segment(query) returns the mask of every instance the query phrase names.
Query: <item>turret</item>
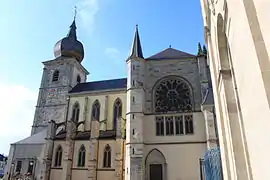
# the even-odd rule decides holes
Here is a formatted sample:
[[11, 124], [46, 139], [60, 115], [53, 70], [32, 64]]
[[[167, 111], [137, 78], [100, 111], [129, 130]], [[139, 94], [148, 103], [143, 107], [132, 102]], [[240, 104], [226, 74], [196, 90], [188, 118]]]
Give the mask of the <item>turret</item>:
[[127, 60], [128, 71], [127, 86], [127, 109], [126, 114], [127, 112], [126, 130], [127, 134], [126, 135], [126, 167], [125, 174], [126, 172], [125, 179], [128, 180], [132, 180], [137, 178], [139, 179], [143, 179], [143, 175], [141, 169], [143, 162], [143, 116], [144, 98], [145, 94], [144, 90], [145, 64], [138, 30], [138, 26], [136, 26], [134, 39], [131, 50], [131, 54]]

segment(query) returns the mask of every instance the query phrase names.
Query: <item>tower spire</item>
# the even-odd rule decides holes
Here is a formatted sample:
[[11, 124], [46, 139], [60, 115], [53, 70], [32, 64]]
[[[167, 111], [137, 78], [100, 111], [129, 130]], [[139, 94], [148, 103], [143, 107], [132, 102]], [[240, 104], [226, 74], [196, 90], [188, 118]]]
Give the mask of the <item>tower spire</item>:
[[77, 40], [76, 29], [77, 29], [75, 19], [76, 21], [77, 11], [77, 7], [75, 6], [74, 18], [72, 24], [70, 25], [70, 29], [67, 35], [67, 37], [71, 38], [72, 39]]
[[134, 39], [131, 51], [131, 54], [129, 58], [143, 58], [143, 54], [140, 40], [138, 29], [138, 25], [136, 25], [136, 27]]

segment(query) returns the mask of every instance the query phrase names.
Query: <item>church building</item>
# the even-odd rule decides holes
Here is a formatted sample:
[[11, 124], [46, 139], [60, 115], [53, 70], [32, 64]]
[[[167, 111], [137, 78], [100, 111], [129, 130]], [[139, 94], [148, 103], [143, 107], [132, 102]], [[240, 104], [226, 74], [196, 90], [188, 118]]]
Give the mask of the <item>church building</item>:
[[217, 143], [214, 121], [214, 104], [210, 77], [206, 54], [201, 51], [196, 56], [170, 47], [148, 57], [144, 57], [137, 25], [130, 56], [125, 60], [127, 72], [126, 78], [87, 82], [87, 77], [89, 73], [82, 64], [84, 57], [84, 46], [77, 38], [75, 20], [74, 20], [66, 37], [57, 42], [54, 48], [54, 59], [43, 62], [44, 66], [40, 89], [32, 128], [31, 136], [11, 145], [5, 176], [5, 180], [28, 176], [30, 179], [45, 180], [171, 180], [181, 179], [186, 180], [198, 180], [200, 176], [200, 160], [208, 149], [216, 147]]

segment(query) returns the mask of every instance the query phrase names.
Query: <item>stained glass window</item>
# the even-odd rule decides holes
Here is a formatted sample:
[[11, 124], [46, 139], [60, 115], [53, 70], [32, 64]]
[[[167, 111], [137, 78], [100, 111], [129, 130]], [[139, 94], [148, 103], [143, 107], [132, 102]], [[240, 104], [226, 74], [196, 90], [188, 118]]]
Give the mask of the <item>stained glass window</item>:
[[111, 166], [111, 147], [107, 144], [104, 150], [103, 163], [103, 167], [106, 168], [110, 168]]
[[114, 109], [113, 114], [114, 112], [113, 117], [113, 127], [115, 131], [117, 127], [117, 119], [122, 117], [122, 103], [120, 99], [118, 97], [115, 101], [114, 105]]
[[172, 78], [161, 81], [158, 85], [155, 92], [155, 112], [188, 112], [192, 111], [192, 107], [191, 94], [190, 89], [187, 83], [183, 80], [179, 78], [175, 77], [176, 78]]
[[72, 119], [74, 122], [78, 122], [79, 120], [80, 108], [78, 103], [76, 102], [74, 105], [72, 112]]
[[78, 167], [84, 167], [85, 165], [85, 159], [86, 151], [84, 145], [82, 145], [79, 150], [78, 159]]
[[95, 101], [92, 106], [92, 120], [94, 120], [99, 121], [100, 119], [100, 104], [98, 100], [95, 100]]

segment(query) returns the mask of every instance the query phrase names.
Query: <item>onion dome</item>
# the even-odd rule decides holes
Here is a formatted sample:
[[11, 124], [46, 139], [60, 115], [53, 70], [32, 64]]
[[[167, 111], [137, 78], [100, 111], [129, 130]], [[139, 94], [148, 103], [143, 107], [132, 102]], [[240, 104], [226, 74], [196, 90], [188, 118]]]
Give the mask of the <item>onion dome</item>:
[[76, 29], [77, 29], [76, 26], [75, 19], [74, 19], [70, 27], [70, 29], [67, 35], [67, 36], [60, 40], [55, 44], [54, 51], [54, 55], [56, 58], [61, 57], [72, 57], [76, 59], [77, 61], [81, 63], [84, 57], [84, 51], [83, 44], [79, 41], [77, 40]]

